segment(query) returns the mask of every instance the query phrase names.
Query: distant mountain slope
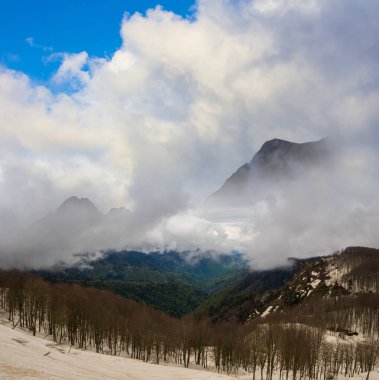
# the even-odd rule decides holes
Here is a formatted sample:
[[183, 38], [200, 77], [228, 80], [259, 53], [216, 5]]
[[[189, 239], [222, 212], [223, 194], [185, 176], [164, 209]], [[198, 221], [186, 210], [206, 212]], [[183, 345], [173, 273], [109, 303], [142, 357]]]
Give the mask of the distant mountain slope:
[[226, 320], [240, 322], [246, 321], [254, 309], [264, 309], [266, 303], [266, 299], [270, 297], [271, 293], [284, 286], [293, 276], [302, 264], [302, 260], [294, 260], [293, 265], [285, 268], [278, 268], [270, 270], [258, 271], [252, 271], [246, 274], [216, 294], [212, 295], [201, 304], [195, 313], [202, 315], [206, 314], [215, 321]]
[[19, 266], [21, 261], [26, 268], [48, 268], [59, 263], [75, 263], [77, 255], [89, 252], [95, 252], [123, 246], [122, 235], [124, 231], [133, 226], [133, 216], [131, 212], [123, 207], [112, 209], [106, 213], [99, 211], [89, 198], [80, 198], [73, 196], [64, 201], [55, 211], [48, 214], [36, 222], [9, 237], [7, 243], [10, 259], [10, 265]]
[[77, 233], [101, 221], [103, 215], [88, 198], [79, 198], [74, 195], [63, 202], [54, 213], [49, 214], [38, 222], [33, 227], [34, 229], [47, 230], [57, 233], [65, 231], [68, 234]]
[[[303, 261], [295, 274], [286, 285], [289, 293], [300, 296], [287, 299], [286, 287], [268, 293], [269, 297], [261, 297], [265, 304], [262, 313], [252, 314], [242, 323], [215, 323], [208, 319], [194, 315], [179, 319], [170, 317], [148, 307], [101, 290], [84, 288], [76, 285], [49, 284], [40, 278], [17, 271], [0, 271], [0, 311], [9, 327], [7, 331], [0, 329], [2, 337], [0, 355], [0, 372], [10, 375], [38, 375], [35, 364], [44, 369], [42, 375], [47, 376], [44, 363], [63, 363], [80, 366], [69, 358], [77, 355], [76, 349], [108, 353], [115, 365], [125, 356], [151, 363], [164, 364], [163, 369], [170, 363], [187, 367], [206, 368], [212, 371], [234, 373], [235, 377], [268, 379], [297, 378], [368, 378], [373, 375], [378, 361], [379, 335], [378, 250], [356, 247], [352, 247], [337, 255]], [[29, 339], [9, 332], [17, 332], [16, 328], [30, 331]], [[37, 344], [37, 336], [51, 337], [54, 342]], [[158, 366], [153, 374], [149, 374], [146, 378], [157, 378]], [[109, 368], [108, 376], [115, 377], [116, 373]], [[26, 347], [37, 351], [39, 359]], [[193, 378], [193, 374], [189, 372], [183, 378]], [[18, 355], [7, 348], [18, 349]], [[91, 373], [91, 368], [88, 373], [89, 378], [96, 378]], [[256, 290], [265, 292], [265, 285]], [[22, 361], [28, 356], [34, 360]], [[327, 288], [322, 291], [322, 282]], [[204, 373], [204, 379], [211, 375]], [[23, 367], [19, 368], [20, 359]]]
[[132, 213], [124, 207], [110, 209], [106, 214], [104, 214], [98, 210], [89, 198], [79, 198], [75, 196], [72, 196], [67, 199], [58, 207], [56, 211], [47, 215], [31, 227], [33, 231], [39, 230], [45, 233], [49, 232], [55, 234], [63, 233], [69, 237], [69, 235], [75, 235], [87, 230], [96, 225], [110, 223], [122, 223], [130, 219]]
[[281, 181], [297, 177], [303, 170], [307, 170], [325, 163], [330, 152], [328, 141], [325, 139], [318, 141], [303, 143], [296, 143], [278, 139], [274, 139], [264, 143], [260, 149], [254, 156], [250, 162], [243, 165], [230, 177], [226, 181], [222, 187], [209, 198], [210, 203], [220, 203], [224, 205], [232, 204], [245, 203], [260, 197], [264, 196], [267, 186], [274, 186]]
[[103, 220], [104, 216], [94, 205], [88, 198], [78, 198], [74, 196], [64, 201], [55, 212], [50, 213], [29, 227], [22, 231], [22, 238], [12, 244], [25, 253], [25, 266], [34, 266], [33, 257], [45, 258], [44, 266], [55, 261], [54, 256], [60, 254], [63, 260], [72, 254], [76, 253], [83, 235], [91, 228], [96, 228]]
[[293, 307], [310, 301], [338, 297], [354, 297], [365, 294], [379, 295], [379, 250], [374, 248], [356, 247], [348, 247], [340, 253], [328, 256], [301, 260], [294, 259], [294, 265], [292, 269], [286, 271], [282, 269], [249, 273], [219, 293], [212, 296], [199, 306], [197, 313], [203, 314], [207, 313], [213, 320], [231, 320], [243, 322], [256, 318], [265, 317], [282, 311], [289, 310]]
[[102, 258], [95, 260], [90, 260], [84, 256], [80, 265], [63, 268], [33, 272], [52, 282], [78, 283], [84, 285], [108, 290], [139, 302], [145, 303], [170, 314], [179, 317], [192, 311], [211, 294], [224, 288], [247, 272], [247, 264], [240, 255], [222, 255], [215, 257], [205, 255], [198, 257], [189, 258], [189, 253], [172, 251], [146, 253], [134, 251], [107, 251]]

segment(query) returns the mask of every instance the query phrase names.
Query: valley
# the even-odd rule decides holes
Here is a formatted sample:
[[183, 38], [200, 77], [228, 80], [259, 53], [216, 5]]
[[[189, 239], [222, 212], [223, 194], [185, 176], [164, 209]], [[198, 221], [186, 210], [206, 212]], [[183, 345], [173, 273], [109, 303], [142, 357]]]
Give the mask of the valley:
[[74, 266], [47, 270], [31, 271], [32, 274], [36, 274], [53, 283], [73, 283], [89, 287], [108, 290], [127, 298], [144, 303], [175, 317], [180, 317], [193, 311], [212, 294], [216, 293], [247, 273], [248, 269], [247, 263], [241, 256], [236, 254], [231, 256], [225, 255], [218, 256], [193, 254], [184, 252], [179, 253], [174, 251], [145, 253], [134, 251], [125, 251], [115, 252], [109, 251], [96, 261], [82, 256], [80, 263]]
[[214, 295], [192, 313], [180, 319], [175, 318], [142, 304], [123, 298], [108, 291], [83, 287], [77, 284], [59, 283], [50, 284], [40, 278], [21, 272], [0, 271], [0, 306], [11, 327], [27, 329], [35, 336], [42, 334], [49, 336], [56, 343], [115, 356], [126, 356], [147, 363], [170, 364], [187, 368], [201, 368], [207, 371], [256, 377], [262, 379], [272, 379], [284, 377], [319, 379], [328, 376], [358, 376], [362, 374], [375, 378], [379, 354], [379, 297], [378, 289], [379, 281], [378, 250], [361, 247], [351, 247], [329, 256], [294, 261], [292, 273], [281, 269], [246, 274]]
[[90, 1], [0, 0], [0, 380], [156, 380], [379, 380], [379, 1], [335, 0], [96, 0]]

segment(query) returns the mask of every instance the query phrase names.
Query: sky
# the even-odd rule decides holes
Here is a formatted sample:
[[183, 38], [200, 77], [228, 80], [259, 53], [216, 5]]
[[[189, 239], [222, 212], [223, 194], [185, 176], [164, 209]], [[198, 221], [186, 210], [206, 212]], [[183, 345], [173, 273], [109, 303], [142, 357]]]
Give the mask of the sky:
[[37, 82], [43, 83], [49, 86], [48, 80], [59, 66], [60, 58], [49, 58], [55, 53], [65, 52], [78, 53], [85, 50], [90, 56], [103, 57], [111, 57], [121, 44], [120, 27], [124, 16], [138, 12], [143, 14], [149, 9], [159, 5], [164, 8], [186, 17], [191, 17], [194, 0], [166, 0], [158, 2], [151, 0], [140, 0], [136, 1], [124, 0], [81, 0], [77, 1], [71, 0], [52, 1], [46, 0], [36, 0], [32, 1], [24, 0], [3, 0], [0, 6], [0, 63], [10, 68], [21, 71]]
[[[151, 2], [92, 1], [90, 9], [79, 2], [62, 1], [63, 9], [57, 7], [58, 2], [2, 2], [0, 15], [0, 232], [0, 264], [42, 266], [72, 259], [72, 254], [111, 248], [156, 249], [174, 248], [179, 250], [229, 252], [235, 249], [245, 253], [256, 267], [268, 267], [282, 264], [288, 256], [308, 256], [331, 252], [349, 245], [379, 246], [376, 228], [379, 221], [378, 176], [379, 110], [378, 30], [379, 6], [378, 1], [327, 0], [200, 0], [195, 4], [180, 2], [163, 3], [163, 8]], [[272, 195], [246, 210], [221, 210], [216, 220], [207, 217], [201, 205], [243, 163], [248, 162], [265, 141], [276, 138], [299, 142], [318, 140], [328, 135], [334, 143], [337, 158], [324, 173], [310, 173], [279, 189], [269, 189]], [[126, 207], [131, 213], [128, 221], [120, 223], [113, 221], [70, 238], [63, 233], [33, 236], [32, 225], [54, 211], [64, 200], [72, 195], [88, 197], [103, 214], [113, 207]]]

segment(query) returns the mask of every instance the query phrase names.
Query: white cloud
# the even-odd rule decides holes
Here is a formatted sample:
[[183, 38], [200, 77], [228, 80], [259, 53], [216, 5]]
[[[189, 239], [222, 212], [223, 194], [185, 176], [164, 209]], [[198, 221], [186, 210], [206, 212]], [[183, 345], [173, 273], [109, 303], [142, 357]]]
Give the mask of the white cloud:
[[288, 12], [293, 11], [300, 11], [306, 13], [317, 13], [319, 10], [319, 3], [314, 0], [306, 1], [306, 2], [299, 0], [257, 0], [251, 3], [253, 9], [254, 9], [260, 13], [275, 14], [283, 15]]
[[[86, 52], [61, 54], [62, 64], [51, 80], [71, 93], [54, 94], [44, 87], [35, 85], [25, 75], [2, 68], [0, 72], [0, 165], [1, 169], [0, 202], [3, 223], [26, 224], [41, 217], [70, 195], [88, 196], [102, 209], [124, 205], [135, 210], [141, 233], [122, 233], [117, 246], [171, 246], [227, 250], [237, 247], [245, 250], [263, 265], [274, 264], [276, 256], [312, 254], [321, 250], [356, 243], [379, 245], [371, 228], [378, 205], [376, 194], [377, 152], [371, 149], [378, 141], [378, 52], [377, 45], [379, 6], [376, 2], [330, 1], [323, 0], [306, 2], [294, 0], [253, 1], [201, 0], [194, 20], [188, 20], [158, 8], [151, 10], [144, 16], [136, 14], [124, 19], [121, 30], [123, 44], [111, 59], [91, 58]], [[321, 181], [320, 211], [307, 218], [292, 212], [294, 204], [305, 210], [313, 190], [304, 187], [304, 197], [286, 197], [268, 212], [233, 221], [216, 224], [199, 215], [188, 215], [187, 208], [212, 192], [239, 166], [248, 160], [264, 141], [276, 137], [297, 141], [317, 139], [327, 135], [337, 135], [348, 152], [364, 153], [349, 163], [357, 169], [339, 167], [331, 183], [336, 186], [353, 176], [344, 186], [343, 196], [334, 193], [331, 203]], [[346, 235], [355, 225], [352, 221], [358, 219], [361, 225], [355, 234]], [[362, 203], [355, 209], [346, 206], [358, 199]], [[325, 218], [332, 218], [340, 214], [333, 223], [325, 223]], [[299, 235], [299, 226], [309, 226]], [[334, 198], [343, 200], [335, 206]]]
[[59, 84], [69, 84], [72, 88], [77, 89], [85, 85], [89, 82], [90, 78], [89, 72], [85, 69], [89, 63], [89, 58], [87, 52], [84, 51], [76, 54], [60, 53], [52, 54], [48, 59], [54, 59], [61, 58], [62, 62], [58, 70], [55, 74], [52, 79], [55, 82]]

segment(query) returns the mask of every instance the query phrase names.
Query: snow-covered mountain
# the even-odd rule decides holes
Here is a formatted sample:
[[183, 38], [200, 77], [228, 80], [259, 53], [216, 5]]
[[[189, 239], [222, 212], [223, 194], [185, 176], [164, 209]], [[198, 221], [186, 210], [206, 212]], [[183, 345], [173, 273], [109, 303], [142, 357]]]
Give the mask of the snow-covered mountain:
[[[299, 311], [298, 307], [306, 308], [307, 304], [315, 303], [320, 305], [335, 300], [358, 305], [364, 299], [373, 307], [378, 307], [379, 279], [379, 249], [363, 247], [349, 247], [341, 251], [327, 256], [315, 257], [307, 259], [290, 259], [291, 267], [260, 271], [252, 271], [232, 284], [224, 291], [209, 298], [198, 310], [202, 312], [207, 309], [207, 313], [215, 320], [232, 320], [241, 322], [289, 311], [300, 314], [305, 311]], [[359, 297], [363, 298], [359, 302]]]

